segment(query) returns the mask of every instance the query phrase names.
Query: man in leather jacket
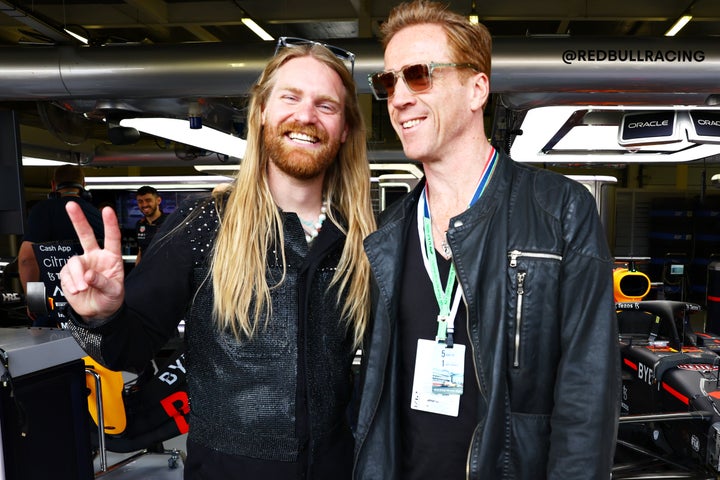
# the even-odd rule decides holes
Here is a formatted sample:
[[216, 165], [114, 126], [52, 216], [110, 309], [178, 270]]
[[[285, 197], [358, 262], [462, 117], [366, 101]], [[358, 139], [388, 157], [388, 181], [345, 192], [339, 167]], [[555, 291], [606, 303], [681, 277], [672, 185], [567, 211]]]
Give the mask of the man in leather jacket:
[[236, 180], [226, 188], [218, 188], [206, 198], [188, 200], [166, 220], [135, 269], [124, 280], [118, 223], [111, 209], [102, 210], [106, 234], [105, 249], [100, 249], [79, 209], [67, 207], [85, 253], [69, 260], [61, 274], [62, 287], [72, 308], [70, 329], [77, 340], [96, 360], [113, 369], [140, 369], [174, 333], [180, 320], [185, 319], [186, 366], [189, 401], [189, 425], [184, 480], [216, 479], [269, 480], [334, 480], [351, 476], [354, 442], [347, 415], [353, 384], [350, 367], [369, 315], [369, 267], [361, 243], [374, 227], [370, 196], [365, 133], [351, 70], [344, 62], [352, 55], [308, 40], [282, 38], [277, 51], [254, 87], [248, 111], [248, 144]]
[[373, 274], [373, 322], [365, 341], [362, 393], [356, 436], [356, 480], [430, 479], [610, 479], [618, 419], [620, 372], [611, 278], [612, 261], [592, 196], [583, 186], [555, 173], [518, 164], [492, 147], [484, 136], [483, 111], [489, 92], [491, 39], [487, 30], [433, 2], [417, 1], [397, 6], [383, 26], [386, 70], [370, 76], [376, 98], [387, 98], [390, 118], [408, 157], [422, 161], [426, 177], [415, 190], [384, 212], [377, 231], [366, 238], [365, 247]]

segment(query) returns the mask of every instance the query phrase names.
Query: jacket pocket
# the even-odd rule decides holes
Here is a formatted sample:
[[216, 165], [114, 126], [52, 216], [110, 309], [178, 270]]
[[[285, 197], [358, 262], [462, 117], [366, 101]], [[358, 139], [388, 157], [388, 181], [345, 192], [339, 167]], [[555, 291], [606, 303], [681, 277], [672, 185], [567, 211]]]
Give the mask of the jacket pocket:
[[513, 412], [511, 418], [511, 462], [512, 468], [511, 478], [522, 480], [537, 480], [546, 478], [550, 445], [550, 415], [530, 415]]
[[[557, 277], [547, 273], [551, 265], [559, 266], [563, 256], [555, 253], [513, 250], [508, 253], [508, 258], [511, 276], [511, 283], [514, 302], [511, 347], [512, 355], [511, 362], [512, 368], [517, 369], [521, 367], [524, 336], [526, 317], [526, 313], [529, 309], [538, 310], [527, 302], [529, 294], [527, 286], [530, 281], [542, 282], [551, 280]], [[543, 293], [547, 293], [545, 288], [538, 288], [538, 294], [542, 297]]]

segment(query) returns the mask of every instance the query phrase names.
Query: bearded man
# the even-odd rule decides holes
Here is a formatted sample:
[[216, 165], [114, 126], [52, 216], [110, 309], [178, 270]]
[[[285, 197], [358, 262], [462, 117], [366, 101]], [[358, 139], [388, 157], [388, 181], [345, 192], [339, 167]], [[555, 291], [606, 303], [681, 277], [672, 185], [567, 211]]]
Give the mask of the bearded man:
[[351, 477], [353, 442], [346, 411], [352, 394], [351, 360], [365, 330], [369, 314], [369, 268], [361, 240], [374, 229], [364, 128], [352, 76], [343, 61], [355, 58], [348, 51], [341, 61], [337, 51], [311, 41], [283, 42], [254, 87], [248, 115], [248, 145], [236, 179], [229, 187], [216, 189], [210, 198], [182, 205], [166, 221], [139, 264], [124, 281], [119, 229], [112, 209], [104, 209], [105, 248], [100, 250], [80, 210], [71, 206], [68, 210], [86, 253], [71, 259], [61, 273], [62, 285], [69, 304], [73, 335], [90, 355], [112, 369], [141, 368], [170, 337], [181, 319], [185, 319], [186, 365], [191, 408], [184, 479], [333, 479]]
[[139, 263], [143, 251], [147, 249], [162, 223], [167, 219], [168, 215], [161, 210], [162, 198], [154, 187], [145, 185], [138, 189], [136, 193], [136, 201], [139, 209], [143, 216], [137, 222], [135, 227], [136, 239], [138, 247], [135, 264]]

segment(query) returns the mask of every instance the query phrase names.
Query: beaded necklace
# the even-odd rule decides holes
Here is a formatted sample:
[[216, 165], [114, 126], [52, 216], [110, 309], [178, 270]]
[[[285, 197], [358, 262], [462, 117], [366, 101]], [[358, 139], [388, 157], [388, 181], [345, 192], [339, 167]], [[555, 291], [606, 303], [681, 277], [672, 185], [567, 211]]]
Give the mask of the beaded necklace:
[[326, 218], [326, 214], [328, 209], [328, 202], [324, 199], [317, 220], [313, 221], [303, 219], [298, 216], [305, 232], [305, 237], [308, 244], [312, 242], [318, 235]]

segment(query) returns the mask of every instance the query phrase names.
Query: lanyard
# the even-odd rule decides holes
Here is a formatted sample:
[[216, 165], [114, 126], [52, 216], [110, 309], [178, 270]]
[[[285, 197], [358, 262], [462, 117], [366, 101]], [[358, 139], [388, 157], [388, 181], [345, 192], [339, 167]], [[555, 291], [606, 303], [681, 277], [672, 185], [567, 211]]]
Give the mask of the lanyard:
[[[439, 313], [437, 319], [438, 325], [436, 341], [445, 343], [450, 349], [453, 345], [454, 320], [458, 310], [462, 291], [459, 282], [455, 291], [455, 297], [451, 307], [452, 292], [456, 279], [455, 265], [452, 261], [450, 268], [446, 285], [442, 287], [433, 241], [430, 211], [427, 201], [427, 184], [419, 199], [417, 213], [418, 232], [424, 265], [432, 284], [435, 297], [439, 307]], [[484, 170], [468, 207], [472, 206], [481, 196], [494, 170], [498, 152], [493, 148], [490, 153], [490, 158]]]

